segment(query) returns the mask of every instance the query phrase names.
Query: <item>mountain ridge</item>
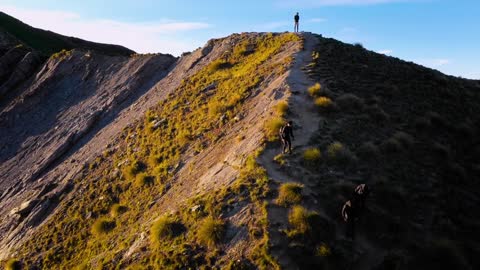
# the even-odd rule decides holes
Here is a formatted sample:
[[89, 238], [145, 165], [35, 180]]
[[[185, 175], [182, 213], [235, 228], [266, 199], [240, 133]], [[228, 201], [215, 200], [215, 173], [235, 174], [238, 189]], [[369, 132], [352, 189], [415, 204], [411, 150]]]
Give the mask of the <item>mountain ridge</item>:
[[[203, 47], [177, 58], [163, 54], [116, 56], [79, 49], [52, 54], [47, 61], [28, 66], [35, 52], [10, 42], [9, 48], [0, 52], [0, 66], [14, 67], [0, 74], [0, 89], [6, 89], [0, 97], [0, 215], [4, 217], [0, 224], [0, 260], [29, 269], [50, 268], [96, 268], [183, 269], [188, 268], [255, 269], [424, 269], [428, 267], [474, 269], [479, 265], [477, 235], [469, 230], [479, 221], [464, 212], [480, 201], [474, 193], [478, 188], [479, 166], [480, 81], [455, 78], [433, 70], [310, 33], [241, 33], [210, 41]], [[365, 211], [358, 221], [357, 238], [353, 241], [345, 236], [340, 210], [358, 183], [366, 183], [373, 189]], [[277, 131], [286, 120], [294, 120], [294, 154], [281, 155]], [[31, 67], [21, 76], [13, 70], [26, 67]]]

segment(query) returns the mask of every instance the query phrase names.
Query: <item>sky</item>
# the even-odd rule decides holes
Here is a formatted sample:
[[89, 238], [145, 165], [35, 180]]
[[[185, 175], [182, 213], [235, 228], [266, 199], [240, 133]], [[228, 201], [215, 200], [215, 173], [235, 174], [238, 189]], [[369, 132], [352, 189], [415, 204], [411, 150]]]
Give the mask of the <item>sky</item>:
[[313, 32], [349, 43], [360, 43], [367, 49], [424, 65], [441, 71], [447, 74], [472, 79], [480, 79], [480, 5], [480, 1], [476, 0], [280, 0], [245, 0], [241, 1], [203, 0], [137, 0], [133, 1], [121, 0], [84, 0], [80, 1], [66, 0], [0, 0], [0, 10], [36, 27], [97, 42], [119, 44], [141, 53], [170, 53], [177, 56], [184, 52], [193, 50], [204, 45], [209, 39], [222, 37], [241, 32], [281, 32], [293, 30], [293, 17], [296, 12], [300, 13], [300, 31]]

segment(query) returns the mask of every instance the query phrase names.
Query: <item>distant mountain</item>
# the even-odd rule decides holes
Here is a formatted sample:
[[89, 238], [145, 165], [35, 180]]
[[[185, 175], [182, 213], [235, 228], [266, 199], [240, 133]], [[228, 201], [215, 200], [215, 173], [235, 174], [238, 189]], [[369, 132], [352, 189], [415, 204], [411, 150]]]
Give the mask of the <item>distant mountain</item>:
[[[0, 11], [0, 32], [3, 31], [7, 32], [10, 36], [10, 42], [13, 37], [19, 42], [33, 49], [38, 51], [47, 56], [62, 50], [80, 49], [97, 51], [107, 55], [130, 55], [136, 52], [122, 46], [98, 43], [87, 41], [77, 38], [64, 36], [53, 32], [35, 28], [24, 23], [19, 20]], [[5, 34], [0, 33], [0, 36], [4, 36]], [[0, 37], [0, 45], [2, 40]]]

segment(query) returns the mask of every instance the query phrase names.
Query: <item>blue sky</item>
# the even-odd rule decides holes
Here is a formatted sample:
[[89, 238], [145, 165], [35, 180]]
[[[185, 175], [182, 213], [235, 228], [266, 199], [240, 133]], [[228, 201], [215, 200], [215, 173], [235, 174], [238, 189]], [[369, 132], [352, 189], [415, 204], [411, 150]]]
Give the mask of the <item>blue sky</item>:
[[42, 0], [0, 0], [0, 10], [16, 17], [33, 26], [65, 34], [95, 41], [120, 44], [140, 52], [160, 52], [178, 55], [184, 51], [189, 51], [204, 45], [208, 39], [226, 36], [234, 32], [267, 31], [283, 32], [293, 30], [293, 14], [298, 11], [301, 17], [300, 30], [315, 32], [350, 43], [359, 42], [369, 49], [387, 54], [437, 69], [448, 74], [476, 79], [480, 78], [480, 1], [474, 0], [455, 1], [451, 0], [255, 0], [234, 1], [194, 0], [178, 0], [174, 1], [156, 0], [138, 0], [134, 1], [112, 0], [99, 1], [89, 0], [78, 1]]

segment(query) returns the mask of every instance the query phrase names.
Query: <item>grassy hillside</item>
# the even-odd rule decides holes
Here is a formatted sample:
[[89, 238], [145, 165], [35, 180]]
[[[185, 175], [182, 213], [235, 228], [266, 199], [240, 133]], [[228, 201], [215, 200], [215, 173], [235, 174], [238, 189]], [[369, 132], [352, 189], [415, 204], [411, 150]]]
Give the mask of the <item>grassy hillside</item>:
[[[188, 158], [202, 152], [211, 150], [223, 137], [226, 131], [235, 125], [236, 119], [245, 104], [256, 95], [261, 94], [259, 87], [266, 78], [276, 78], [287, 69], [291, 61], [290, 57], [273, 60], [281, 49], [291, 43], [300, 43], [300, 38], [295, 34], [266, 35], [242, 35], [238, 44], [191, 77], [185, 79], [178, 89], [155, 107], [149, 110], [143, 119], [127, 128], [105, 153], [89, 164], [82, 177], [75, 180], [75, 187], [68, 199], [62, 201], [57, 211], [21, 248], [16, 259], [26, 267], [35, 266], [48, 269], [96, 268], [107, 269], [152, 269], [207, 268], [220, 265], [228, 268], [255, 265], [264, 269], [276, 268], [276, 263], [267, 253], [268, 239], [264, 199], [268, 191], [267, 178], [264, 171], [255, 163], [255, 152], [238, 171], [238, 177], [232, 185], [190, 198], [176, 198], [172, 201], [162, 202], [164, 194], [176, 184], [175, 172], [182, 166], [188, 166], [192, 172], [197, 168], [195, 164], [188, 163]], [[249, 244], [247, 257], [232, 261], [224, 258], [233, 239], [226, 240], [229, 231], [244, 230]], [[229, 223], [226, 218], [238, 206], [248, 206], [249, 213], [241, 227]]]
[[70, 50], [76, 48], [91, 50], [95, 50], [107, 55], [130, 55], [134, 53], [133, 51], [121, 46], [97, 43], [91, 42], [76, 38], [63, 36], [50, 31], [34, 28], [0, 11], [0, 29], [2, 29], [30, 47], [41, 52], [47, 56], [62, 50]]
[[[317, 113], [324, 117], [311, 141], [291, 156], [276, 156], [279, 168], [293, 183], [279, 185], [278, 211], [288, 217], [288, 228], [283, 235], [291, 259], [302, 269], [420, 269], [479, 269], [480, 218], [472, 212], [480, 202], [479, 190], [480, 166], [480, 85], [478, 81], [465, 80], [444, 75], [437, 71], [365, 50], [360, 45], [355, 46], [319, 37], [319, 44], [313, 53], [313, 61], [306, 69], [313, 81], [319, 82], [308, 89], [311, 99], [317, 106]], [[373, 189], [366, 208], [358, 220], [355, 239], [351, 241], [345, 234], [346, 226], [340, 214], [343, 203], [352, 197], [354, 186], [365, 182]]]

